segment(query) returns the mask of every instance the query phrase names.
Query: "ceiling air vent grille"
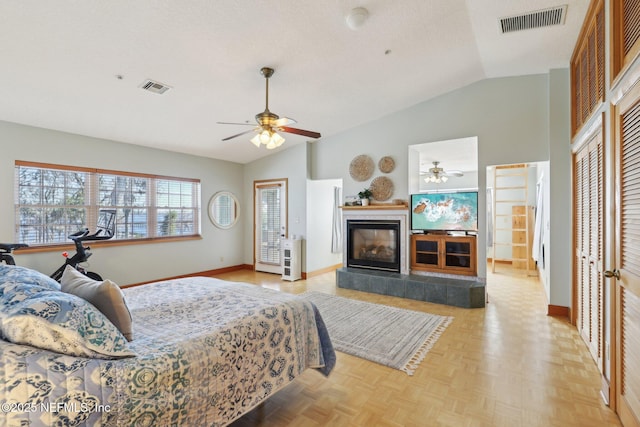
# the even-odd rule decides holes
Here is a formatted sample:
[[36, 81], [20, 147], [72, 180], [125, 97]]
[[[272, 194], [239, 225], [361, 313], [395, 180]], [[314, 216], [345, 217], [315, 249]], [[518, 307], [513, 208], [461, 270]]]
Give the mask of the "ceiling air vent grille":
[[143, 82], [140, 86], [143, 89], [154, 93], [161, 94], [162, 94], [169, 90], [171, 87], [166, 85], [159, 82], [148, 79]]
[[525, 14], [502, 18], [499, 20], [502, 33], [506, 33], [542, 27], [564, 24], [566, 15], [567, 5], [563, 5], [547, 9], [531, 12]]

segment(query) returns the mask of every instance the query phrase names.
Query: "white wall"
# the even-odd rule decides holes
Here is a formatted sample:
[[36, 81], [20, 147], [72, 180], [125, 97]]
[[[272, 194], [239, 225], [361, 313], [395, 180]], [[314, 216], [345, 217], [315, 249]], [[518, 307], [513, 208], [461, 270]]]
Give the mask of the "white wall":
[[[447, 190], [477, 190], [478, 186], [477, 157], [477, 137], [473, 136], [454, 140], [438, 141], [408, 146], [408, 194], [423, 192], [435, 192]], [[437, 158], [445, 170], [459, 170], [463, 176], [451, 175], [446, 182], [434, 183], [425, 181], [426, 176], [419, 174], [434, 165], [424, 165], [424, 158]]]
[[[569, 196], [571, 187], [569, 73], [566, 68], [545, 74], [484, 80], [342, 133], [325, 137], [313, 144], [298, 145], [244, 166], [232, 163], [178, 154], [110, 141], [0, 122], [0, 142], [3, 154], [0, 160], [0, 180], [13, 183], [13, 163], [16, 159], [199, 178], [202, 182], [202, 206], [218, 190], [229, 190], [239, 195], [242, 219], [232, 230], [218, 230], [203, 216], [203, 240], [103, 248], [92, 257], [92, 268], [124, 284], [253, 262], [253, 181], [259, 179], [289, 178], [289, 233], [306, 237], [312, 224], [307, 223], [307, 180], [342, 179], [344, 196], [355, 194], [370, 183], [353, 181], [348, 172], [351, 159], [360, 154], [368, 154], [377, 162], [383, 156], [391, 156], [396, 164], [394, 171], [387, 175], [396, 186], [392, 198], [408, 199], [408, 146], [427, 142], [478, 136], [479, 230], [486, 230], [486, 169], [487, 165], [550, 161], [550, 230], [549, 253], [553, 252], [553, 267], [549, 266], [549, 282], [550, 304], [571, 307], [571, 204]], [[0, 240], [13, 241], [13, 195], [5, 191], [0, 196]], [[47, 272], [57, 266], [55, 252], [20, 256], [19, 262]], [[486, 236], [479, 234], [478, 260], [486, 260]], [[478, 271], [480, 277], [486, 277], [486, 264], [481, 262]]]
[[[331, 266], [342, 264], [342, 252], [335, 253], [331, 253], [332, 237], [334, 188], [342, 188], [342, 179], [334, 179], [330, 180], [307, 180], [307, 221], [308, 227], [307, 231], [306, 254], [306, 272], [312, 272], [321, 270]], [[342, 228], [341, 216], [339, 212], [338, 222], [340, 229]]]
[[550, 195], [549, 204], [550, 208], [549, 247], [548, 259], [554, 261], [548, 264], [549, 272], [549, 303], [553, 305], [571, 307], [572, 297], [572, 242], [572, 172], [570, 117], [570, 101], [569, 90], [570, 80], [568, 70], [552, 70], [549, 75], [549, 149], [550, 154], [549, 175]]
[[550, 191], [549, 168], [549, 162], [539, 162], [537, 170], [537, 176], [536, 183], [542, 180], [542, 184], [544, 197], [542, 211], [543, 211], [542, 226], [544, 254], [541, 254], [537, 265], [541, 281], [548, 301], [550, 298], [550, 287], [551, 283], [550, 272], [550, 261], [549, 252], [551, 235], [550, 228], [551, 213], [549, 208], [550, 204]]
[[[243, 254], [244, 264], [253, 265], [254, 259], [253, 247], [254, 219], [254, 203], [253, 186], [255, 181], [277, 179], [288, 179], [287, 201], [288, 205], [288, 237], [295, 235], [303, 239], [302, 246], [302, 270], [306, 272], [307, 216], [306, 209], [307, 187], [307, 161], [306, 144], [293, 146], [276, 154], [265, 157], [244, 166], [244, 176], [243, 205], [247, 208], [243, 211], [244, 227]], [[258, 149], [247, 142], [247, 149]]]
[[[242, 220], [230, 230], [222, 230], [214, 227], [207, 217], [206, 208], [211, 196], [218, 191], [227, 190], [241, 196], [243, 190], [242, 165], [234, 163], [175, 153], [111, 141], [4, 122], [0, 122], [0, 182], [5, 183], [0, 188], [0, 242], [14, 242], [14, 196], [11, 190], [14, 182], [14, 161], [20, 160], [85, 167], [89, 167], [181, 177], [201, 179], [202, 239], [179, 242], [167, 242], [109, 247], [95, 247], [89, 269], [97, 272], [121, 285], [141, 282], [242, 264], [243, 233], [244, 229]], [[63, 261], [59, 251], [32, 254], [16, 255], [17, 263], [47, 273], [53, 272]], [[247, 207], [241, 206], [241, 211], [245, 211]]]
[[[366, 183], [353, 181], [348, 172], [350, 160], [360, 154], [369, 154], [375, 161], [383, 156], [392, 156], [396, 162], [396, 168], [391, 175], [395, 188], [394, 198], [408, 198], [408, 146], [433, 141], [454, 139], [478, 136], [479, 230], [486, 230], [486, 167], [490, 165], [550, 161], [550, 219], [549, 242], [545, 249], [548, 261], [553, 253], [553, 268], [549, 265], [549, 304], [571, 307], [571, 234], [570, 171], [570, 94], [568, 69], [560, 69], [547, 74], [491, 79], [485, 80], [336, 135], [327, 136], [311, 146], [310, 161], [311, 179], [343, 178], [345, 196], [356, 194]], [[486, 236], [480, 233], [478, 244], [478, 260], [486, 260]], [[486, 264], [480, 261], [478, 271], [479, 277], [486, 277]]]
[[[342, 177], [344, 181], [344, 194], [348, 195], [356, 192], [363, 184], [352, 180], [348, 172], [350, 160], [358, 154], [370, 154], [375, 160], [385, 155], [393, 156], [397, 165], [392, 177], [395, 187], [394, 198], [407, 198], [407, 147], [413, 144], [478, 136], [479, 230], [486, 230], [486, 204], [485, 200], [486, 170], [487, 165], [543, 161], [549, 159], [549, 75], [533, 75], [485, 80], [420, 104], [408, 109], [355, 128], [341, 134], [324, 138], [313, 146], [312, 177], [318, 179]], [[480, 234], [478, 245], [478, 259], [486, 259], [485, 235]], [[486, 277], [486, 265], [480, 261], [478, 271], [480, 277]], [[568, 80], [564, 86], [559, 94], [569, 97]], [[566, 229], [565, 238], [570, 241], [570, 230]], [[569, 306], [570, 297], [562, 302]], [[568, 169], [569, 163], [562, 166]]]

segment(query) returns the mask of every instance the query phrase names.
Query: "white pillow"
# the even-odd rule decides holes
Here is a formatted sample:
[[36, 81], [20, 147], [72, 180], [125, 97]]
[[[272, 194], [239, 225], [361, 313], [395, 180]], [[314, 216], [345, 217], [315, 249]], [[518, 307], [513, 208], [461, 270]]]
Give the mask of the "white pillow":
[[128, 341], [132, 341], [133, 337], [132, 328], [132, 320], [130, 312], [126, 304], [123, 293], [118, 285], [109, 280], [100, 281], [96, 281], [84, 275], [74, 268], [68, 265], [64, 271], [60, 281], [63, 292], [69, 293], [84, 299], [93, 305], [109, 319], [120, 331]]

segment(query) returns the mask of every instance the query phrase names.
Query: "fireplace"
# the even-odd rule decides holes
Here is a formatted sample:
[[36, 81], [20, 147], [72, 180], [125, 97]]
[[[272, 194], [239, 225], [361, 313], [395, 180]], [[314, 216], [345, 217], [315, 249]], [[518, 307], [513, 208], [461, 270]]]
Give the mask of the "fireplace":
[[347, 267], [360, 268], [396, 272], [400, 273], [400, 251], [401, 247], [400, 220], [369, 220], [355, 219], [346, 221], [347, 254], [346, 255]]

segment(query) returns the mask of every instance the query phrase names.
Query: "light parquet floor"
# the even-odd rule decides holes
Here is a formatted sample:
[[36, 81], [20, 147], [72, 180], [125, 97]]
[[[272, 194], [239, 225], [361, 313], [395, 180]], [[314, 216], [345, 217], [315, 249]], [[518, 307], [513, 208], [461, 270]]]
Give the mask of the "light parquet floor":
[[489, 304], [483, 309], [464, 309], [337, 288], [334, 272], [295, 282], [280, 281], [280, 276], [249, 271], [238, 271], [216, 276], [223, 279], [246, 282], [291, 293], [299, 293], [311, 290], [414, 310], [456, 317], [412, 375], [339, 352], [337, 366], [328, 378], [311, 369], [266, 402], [232, 424], [233, 427], [332, 426], [506, 426], [510, 427], [557, 426], [621, 426], [617, 415], [603, 403], [599, 393], [600, 377], [595, 364], [575, 328], [563, 319], [546, 316], [546, 303], [539, 280], [515, 271], [488, 275]]

